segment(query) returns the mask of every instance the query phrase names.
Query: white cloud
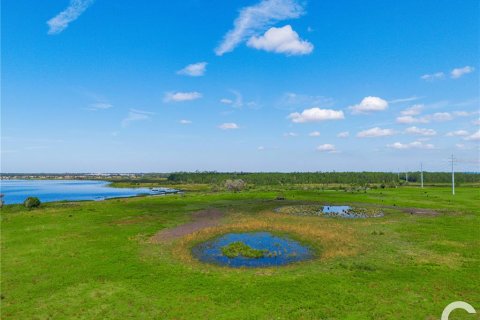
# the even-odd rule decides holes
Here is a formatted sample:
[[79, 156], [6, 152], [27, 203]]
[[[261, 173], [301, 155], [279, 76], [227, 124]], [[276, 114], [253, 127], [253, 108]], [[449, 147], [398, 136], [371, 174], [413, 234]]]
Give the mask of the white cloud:
[[192, 121], [184, 119], [180, 120], [179, 123], [183, 125], [187, 125], [192, 123]]
[[359, 104], [352, 106], [348, 108], [351, 109], [353, 114], [366, 113], [386, 110], [388, 107], [388, 102], [385, 100], [378, 97], [368, 96], [364, 98], [363, 98], [361, 102]]
[[235, 123], [224, 123], [220, 125], [219, 124], [219, 128], [223, 130], [228, 130], [239, 129], [239, 126]]
[[480, 130], [478, 130], [478, 131], [469, 136], [468, 136], [464, 138], [463, 139], [467, 141], [480, 141]]
[[146, 111], [135, 109], [130, 109], [128, 114], [126, 118], [123, 119], [121, 123], [122, 127], [127, 127], [131, 122], [147, 120], [151, 118], [151, 117], [154, 113]]
[[477, 120], [473, 120], [472, 123], [472, 124], [476, 125], [480, 125], [480, 119], [475, 119]]
[[195, 92], [168, 92], [166, 93], [164, 98], [164, 102], [178, 102], [189, 101], [198, 99], [202, 97], [202, 94], [194, 91]]
[[294, 31], [290, 25], [279, 28], [273, 27], [266, 31], [264, 35], [258, 37], [254, 36], [249, 39], [247, 43], [248, 46], [256, 49], [279, 53], [283, 53], [287, 55], [301, 55], [310, 54], [313, 50], [314, 46], [308, 41], [300, 39], [298, 34]]
[[54, 17], [47, 21], [49, 27], [48, 34], [59, 34], [68, 27], [69, 23], [75, 21], [92, 3], [93, 5], [94, 0], [70, 0], [69, 6], [63, 11]]
[[105, 102], [96, 102], [98, 103], [94, 103], [90, 104], [88, 108], [84, 108], [87, 110], [92, 111], [96, 111], [109, 109], [113, 107], [113, 105], [109, 103]]
[[196, 63], [188, 65], [182, 69], [176, 72], [180, 75], [185, 75], [195, 77], [202, 76], [205, 74], [206, 70], [207, 62], [198, 62], [200, 63]]
[[407, 102], [415, 101], [416, 100], [421, 99], [421, 97], [413, 96], [411, 97], [395, 99], [388, 101], [391, 104], [393, 104]]
[[233, 100], [225, 98], [222, 98], [220, 101], [221, 103], [231, 105], [229, 104], [233, 104]]
[[431, 74], [427, 74], [423, 75], [420, 77], [422, 80], [431, 81], [443, 79], [445, 78], [445, 74], [442, 72], [436, 72], [438, 73]]
[[341, 138], [345, 138], [349, 137], [349, 132], [347, 131], [343, 131], [345, 132], [341, 132], [337, 134], [337, 137]]
[[322, 144], [317, 147], [316, 150], [322, 152], [335, 153], [336, 151], [336, 149], [334, 145], [332, 144]]
[[399, 116], [401, 117], [397, 117], [396, 120], [399, 123], [405, 124], [422, 123], [428, 123], [429, 121], [430, 120], [425, 117], [419, 117], [421, 118], [410, 116]]
[[420, 114], [424, 106], [425, 105], [419, 104], [417, 104], [410, 107], [405, 109], [406, 110], [401, 111], [401, 114], [404, 116], [412, 116]]
[[220, 56], [228, 52], [232, 52], [238, 44], [255, 35], [263, 31], [277, 22], [288, 19], [294, 19], [300, 17], [304, 12], [303, 7], [294, 0], [262, 0], [256, 5], [245, 7], [241, 9], [239, 15], [234, 22], [234, 28], [227, 33], [220, 44], [215, 50], [215, 53]]
[[446, 112], [440, 112], [438, 113], [434, 113], [432, 117], [434, 121], [448, 121], [453, 119], [453, 117], [450, 113]]
[[313, 137], [317, 137], [320, 136], [320, 132], [316, 131], [312, 131], [314, 132], [310, 132], [309, 135], [309, 136]]
[[362, 131], [361, 131], [357, 133], [357, 137], [362, 138], [382, 137], [389, 136], [393, 135], [395, 132], [391, 129], [382, 129], [378, 127], [375, 127], [370, 129]]
[[461, 68], [456, 68], [451, 71], [451, 78], [456, 79], [460, 78], [461, 77], [466, 74], [472, 73], [475, 69], [475, 68], [470, 66], [466, 66]]
[[392, 144], [387, 145], [387, 147], [400, 150], [405, 149], [433, 149], [435, 145], [431, 144], [425, 143], [421, 141], [413, 141], [415, 142], [408, 143], [404, 143], [396, 142]]
[[258, 149], [257, 150], [261, 151], [265, 150], [265, 147], [264, 146], [260, 146], [256, 148]]
[[343, 111], [339, 111], [330, 109], [322, 109], [315, 107], [316, 108], [306, 109], [300, 113], [296, 112], [289, 115], [288, 118], [292, 120], [292, 122], [296, 123], [315, 122], [329, 120], [339, 120], [344, 119], [344, 115]]
[[421, 135], [426, 136], [433, 136], [437, 134], [436, 130], [424, 128], [420, 128], [413, 126], [414, 127], [410, 127], [405, 130], [406, 133]]
[[453, 117], [451, 113], [445, 112], [440, 112], [428, 115], [427, 115], [420, 117], [415, 117], [410, 115], [406, 115], [402, 116], [396, 118], [396, 122], [405, 124], [422, 123], [428, 123], [433, 120], [434, 121], [441, 122], [453, 120], [454, 117]]
[[297, 133], [291, 132], [287, 132], [289, 133], [284, 133], [284, 137], [297, 137], [298, 135]]
[[277, 103], [277, 107], [281, 109], [285, 109], [290, 110], [297, 108], [304, 108], [312, 106], [321, 107], [321, 108], [332, 107], [334, 103], [334, 99], [322, 96], [318, 96], [302, 94], [291, 92], [285, 92], [281, 97]]
[[450, 137], [459, 136], [467, 136], [469, 133], [467, 131], [463, 130], [459, 130], [455, 131], [449, 132], [445, 135]]

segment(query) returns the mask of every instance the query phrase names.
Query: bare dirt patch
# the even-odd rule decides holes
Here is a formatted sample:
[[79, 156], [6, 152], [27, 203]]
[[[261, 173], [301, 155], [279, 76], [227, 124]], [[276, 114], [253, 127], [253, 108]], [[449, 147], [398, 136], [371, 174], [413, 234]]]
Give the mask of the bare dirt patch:
[[217, 209], [206, 209], [193, 213], [192, 217], [193, 221], [179, 226], [171, 229], [162, 230], [157, 233], [151, 238], [151, 242], [158, 243], [176, 239], [180, 238], [184, 236], [205, 228], [212, 227], [219, 225], [221, 219], [224, 215], [223, 212]]

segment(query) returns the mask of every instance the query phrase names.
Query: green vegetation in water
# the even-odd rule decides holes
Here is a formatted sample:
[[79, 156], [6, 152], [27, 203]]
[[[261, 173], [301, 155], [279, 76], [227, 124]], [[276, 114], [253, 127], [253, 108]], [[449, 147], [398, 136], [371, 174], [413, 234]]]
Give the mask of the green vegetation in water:
[[261, 250], [255, 249], [251, 247], [240, 241], [235, 241], [226, 246], [222, 247], [222, 254], [229, 258], [234, 258], [240, 256], [242, 256], [248, 258], [261, 258], [265, 255], [266, 251], [267, 250]]
[[323, 206], [319, 205], [293, 205], [289, 206], [285, 206], [275, 209], [276, 212], [298, 216], [322, 216], [323, 214], [322, 212]]

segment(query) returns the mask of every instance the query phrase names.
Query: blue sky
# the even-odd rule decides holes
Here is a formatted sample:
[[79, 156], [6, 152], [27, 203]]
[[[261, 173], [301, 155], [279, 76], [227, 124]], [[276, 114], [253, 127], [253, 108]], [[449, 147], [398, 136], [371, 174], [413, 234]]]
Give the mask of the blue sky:
[[2, 4], [2, 123], [1, 172], [159, 172], [205, 170], [230, 171], [297, 171], [418, 170], [421, 161], [427, 170], [449, 170], [447, 159], [453, 152], [458, 160], [457, 166], [460, 171], [479, 170], [479, 4], [477, 0], [451, 1], [298, 1], [292, 0], [204, 1], [22, 0], [4, 0]]

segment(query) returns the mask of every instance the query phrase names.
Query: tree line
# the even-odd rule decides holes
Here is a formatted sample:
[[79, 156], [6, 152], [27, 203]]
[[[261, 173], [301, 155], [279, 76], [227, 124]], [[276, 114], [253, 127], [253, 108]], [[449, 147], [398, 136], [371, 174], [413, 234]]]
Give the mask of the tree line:
[[[249, 184], [262, 185], [306, 184], [356, 184], [361, 185], [379, 183], [388, 183], [403, 184], [407, 182], [405, 173], [400, 174], [389, 172], [294, 172], [290, 173], [270, 172], [259, 173], [237, 172], [214, 172], [206, 171], [204, 172], [178, 172], [169, 174], [166, 180], [172, 183], [183, 183], [222, 184], [228, 180], [241, 179]], [[424, 172], [423, 174], [425, 183], [451, 183], [451, 173], [445, 172]], [[480, 183], [480, 173], [455, 173], [455, 179], [457, 183]], [[408, 175], [408, 182], [420, 182], [420, 172], [411, 172], [406, 174]]]

